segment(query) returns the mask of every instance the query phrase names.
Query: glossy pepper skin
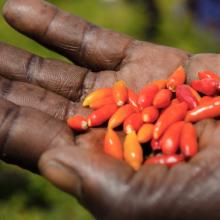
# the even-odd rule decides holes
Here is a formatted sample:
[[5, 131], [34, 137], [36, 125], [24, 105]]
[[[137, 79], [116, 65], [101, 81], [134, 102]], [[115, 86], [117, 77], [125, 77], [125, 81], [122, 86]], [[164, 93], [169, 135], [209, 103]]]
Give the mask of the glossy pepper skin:
[[122, 80], [118, 81], [113, 85], [112, 91], [112, 94], [116, 104], [119, 106], [120, 106], [124, 105], [127, 101], [128, 97], [128, 93], [126, 83]]
[[101, 88], [99, 89], [98, 89], [95, 91], [91, 93], [87, 96], [86, 97], [84, 100], [82, 105], [84, 106], [82, 107], [90, 106], [90, 104], [100, 99], [102, 99], [109, 96], [112, 96], [112, 88]]
[[143, 124], [138, 131], [138, 133], [137, 134], [139, 143], [145, 143], [151, 140], [153, 136], [153, 132], [154, 126], [153, 124], [147, 123], [148, 124]]
[[126, 134], [127, 134], [133, 131], [137, 132], [139, 129], [143, 124], [142, 116], [140, 112], [136, 113], [134, 113], [127, 117], [124, 122], [123, 125], [123, 129]]
[[155, 96], [153, 100], [153, 105], [157, 108], [164, 108], [170, 105], [172, 96], [172, 92], [168, 89], [161, 89]]
[[88, 125], [87, 120], [84, 116], [78, 115], [74, 115], [76, 116], [71, 117], [67, 120], [67, 124], [73, 129], [77, 131], [84, 131], [88, 129]]
[[160, 139], [158, 140], [152, 139], [151, 142], [151, 147], [153, 151], [161, 150], [161, 140]]
[[138, 101], [138, 105], [140, 109], [141, 110], [142, 110], [147, 107], [151, 105], [156, 94], [159, 90], [158, 86], [154, 84], [148, 84], [144, 86], [141, 90], [139, 94]]
[[127, 104], [121, 107], [113, 114], [109, 120], [108, 125], [108, 127], [113, 129], [113, 128], [117, 127], [123, 123], [127, 117], [131, 115], [131, 114], [135, 112], [135, 108], [130, 104]]
[[138, 110], [138, 94], [133, 91], [133, 90], [128, 88], [128, 103], [132, 105], [132, 106]]
[[167, 81], [167, 88], [173, 92], [175, 92], [177, 86], [182, 84], [184, 83], [186, 78], [186, 74], [184, 69], [183, 66], [179, 66], [170, 76]]
[[142, 118], [145, 123], [151, 123], [157, 120], [157, 119], [159, 115], [159, 113], [158, 109], [154, 106], [151, 106], [144, 108], [142, 112]]
[[187, 158], [192, 157], [198, 152], [198, 147], [197, 140], [196, 131], [194, 127], [191, 123], [185, 123], [182, 130], [180, 141], [180, 146], [182, 154]]
[[177, 86], [176, 91], [176, 95], [177, 99], [181, 102], [186, 102], [187, 104], [189, 109], [193, 109], [194, 108], [198, 105], [198, 101], [197, 100], [192, 93], [190, 87], [187, 85], [184, 84], [182, 85]]
[[220, 80], [220, 77], [214, 72], [209, 70], [206, 70], [198, 72], [198, 75], [199, 79], [203, 79], [207, 78], [216, 80]]
[[139, 170], [143, 161], [143, 151], [141, 145], [139, 144], [137, 136], [135, 132], [131, 132], [125, 137], [124, 144], [124, 158], [127, 163], [135, 170]]
[[104, 139], [104, 152], [109, 155], [117, 159], [122, 160], [123, 158], [123, 147], [117, 134], [114, 130], [110, 129], [108, 129]]
[[116, 104], [108, 104], [110, 105], [106, 105], [97, 110], [93, 111], [88, 117], [88, 126], [91, 127], [98, 126], [102, 124], [108, 120], [117, 110], [118, 108]]
[[161, 155], [149, 157], [145, 162], [145, 164], [158, 164], [165, 165], [170, 168], [171, 167], [172, 167], [177, 164], [184, 161], [184, 156], [181, 154], [177, 155], [177, 154], [175, 155]]
[[180, 143], [180, 139], [182, 130], [184, 123], [184, 121], [180, 121], [173, 124], [168, 127], [161, 139], [161, 148], [164, 155], [172, 155], [176, 153], [178, 149]]
[[217, 117], [220, 116], [220, 96], [210, 99], [212, 100], [209, 101], [208, 99], [205, 103], [201, 104], [192, 110], [187, 113], [185, 119], [185, 121], [190, 122], [196, 122], [204, 119]]
[[186, 103], [184, 102], [178, 104], [174, 104], [167, 108], [160, 116], [157, 121], [155, 125], [153, 137], [155, 138], [153, 139], [159, 139], [166, 129], [172, 124], [178, 121], [180, 121], [184, 119], [186, 115], [188, 107]]
[[197, 91], [202, 93], [208, 96], [212, 96], [217, 94], [218, 92], [218, 83], [219, 85], [218, 81], [215, 80], [210, 78], [205, 78], [201, 80], [194, 80], [191, 82], [191, 86]]
[[105, 105], [112, 104], [116, 103], [115, 102], [112, 96], [107, 96], [109, 97], [105, 97], [101, 99], [99, 99], [95, 101], [90, 104], [90, 108], [95, 110], [100, 108], [104, 106]]

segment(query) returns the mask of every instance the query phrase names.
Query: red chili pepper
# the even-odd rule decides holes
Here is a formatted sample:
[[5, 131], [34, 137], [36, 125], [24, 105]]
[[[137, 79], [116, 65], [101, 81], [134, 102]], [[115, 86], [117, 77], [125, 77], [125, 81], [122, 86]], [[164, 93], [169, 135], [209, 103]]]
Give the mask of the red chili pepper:
[[193, 95], [191, 91], [189, 86], [184, 84], [182, 85], [177, 86], [176, 91], [176, 95], [177, 99], [181, 102], [186, 102], [189, 108], [190, 109], [191, 109], [195, 108], [198, 104], [197, 100], [196, 99]]
[[75, 130], [80, 131], [84, 131], [88, 129], [88, 125], [87, 120], [86, 118], [80, 115], [76, 115], [72, 117], [70, 117], [67, 121], [67, 125], [68, 123], [69, 127], [73, 128]]
[[198, 106], [192, 110], [187, 113], [185, 119], [185, 121], [190, 122], [194, 122], [209, 118], [212, 118], [220, 116], [220, 96], [216, 97], [215, 97], [209, 101], [205, 102], [205, 103]]
[[167, 88], [172, 91], [175, 92], [177, 86], [183, 84], [185, 82], [186, 76], [185, 71], [183, 67], [184, 66], [179, 66], [171, 75], [168, 79], [167, 84]]
[[165, 132], [161, 139], [161, 146], [163, 154], [167, 155], [171, 155], [176, 153], [178, 149], [180, 141], [180, 137], [181, 133], [184, 123], [184, 121], [179, 121], [169, 126]]
[[153, 136], [153, 132], [154, 126], [153, 124], [143, 124], [140, 129], [139, 129], [137, 134], [139, 143], [145, 143], [151, 140]]
[[128, 89], [128, 103], [132, 105], [136, 108], [138, 109], [138, 96], [132, 89]]
[[206, 70], [198, 72], [199, 79], [203, 79], [207, 78], [216, 80], [220, 80], [220, 77], [214, 72], [209, 70]]
[[170, 105], [171, 101], [172, 93], [169, 89], [161, 89], [155, 96], [153, 100], [153, 105], [157, 108], [164, 108]]
[[117, 110], [118, 108], [116, 104], [108, 104], [110, 105], [106, 105], [97, 110], [93, 111], [88, 117], [88, 126], [91, 127], [98, 126], [102, 124], [108, 120]]
[[143, 124], [142, 116], [141, 113], [134, 113], [132, 114], [128, 117], [125, 119], [123, 126], [124, 132], [127, 134], [132, 132], [133, 131], [137, 132], [139, 129]]
[[105, 134], [104, 145], [104, 152], [109, 155], [116, 158], [117, 159], [122, 160], [123, 158], [123, 148], [119, 138], [116, 132], [111, 129], [108, 129], [106, 135]]
[[153, 151], [161, 150], [161, 140], [160, 139], [158, 140], [152, 139], [151, 142], [151, 147]]
[[151, 105], [156, 94], [159, 90], [158, 86], [154, 84], [149, 84], [145, 86], [141, 89], [141, 90], [139, 94], [138, 101], [138, 105], [140, 109], [141, 110]]
[[184, 156], [180, 154], [181, 155], [177, 155], [177, 154], [175, 155], [161, 155], [149, 157], [145, 162], [145, 164], [157, 164], [166, 165], [167, 167], [171, 167], [179, 163], [184, 161]]
[[198, 149], [197, 139], [196, 135], [196, 131], [194, 127], [191, 123], [185, 123], [183, 127], [180, 139], [180, 145], [181, 151], [185, 157], [191, 157], [195, 155], [197, 153]]
[[109, 120], [108, 125], [108, 127], [113, 129], [113, 128], [117, 127], [123, 123], [127, 117], [131, 115], [131, 114], [135, 112], [135, 108], [130, 104], [127, 104], [121, 107], [113, 114]]
[[202, 105], [208, 102], [214, 98], [211, 96], [204, 96], [200, 99], [199, 104], [200, 105]]
[[159, 139], [160, 137], [169, 126], [175, 122], [183, 120], [187, 112], [187, 104], [184, 102], [183, 102], [179, 104], [172, 105], [166, 109], [165, 110], [160, 116], [157, 121], [155, 125], [154, 132], [154, 139]]
[[128, 94], [127, 87], [124, 81], [122, 80], [118, 81], [113, 85], [112, 91], [113, 97], [115, 101], [115, 103], [119, 106], [121, 106], [125, 104], [128, 98]]
[[157, 120], [158, 116], [159, 116], [159, 112], [157, 108], [153, 106], [149, 106], [151, 107], [145, 107], [147, 108], [143, 109], [142, 113], [142, 117], [143, 121], [147, 123], [151, 123]]
[[124, 158], [127, 163], [131, 166], [132, 166], [134, 170], [138, 170], [140, 167], [143, 161], [143, 151], [141, 145], [139, 144], [137, 136], [135, 132], [131, 132], [125, 137], [124, 146]]
[[116, 103], [115, 102], [112, 96], [108, 96], [110, 97], [105, 97], [101, 99], [99, 99], [95, 101], [90, 104], [90, 108], [94, 109], [95, 110], [100, 108], [104, 106], [105, 105], [112, 104]]
[[209, 96], [216, 95], [218, 91], [218, 81], [213, 79], [207, 78], [200, 80], [194, 80], [191, 82], [191, 86], [196, 90], [197, 90], [197, 91]]

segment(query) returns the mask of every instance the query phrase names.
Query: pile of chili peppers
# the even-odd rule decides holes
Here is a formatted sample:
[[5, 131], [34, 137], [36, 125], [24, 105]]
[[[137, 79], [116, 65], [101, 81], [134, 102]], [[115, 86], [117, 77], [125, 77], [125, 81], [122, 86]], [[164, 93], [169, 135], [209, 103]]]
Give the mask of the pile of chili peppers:
[[[186, 74], [183, 67], [179, 66], [170, 76], [167, 80], [156, 80], [146, 85], [137, 93], [127, 87], [124, 81], [117, 81], [112, 88], [100, 88], [88, 95], [83, 102], [84, 107], [90, 107], [94, 111], [86, 118], [80, 115], [76, 115], [68, 119], [67, 123], [73, 129], [82, 132], [91, 127], [96, 127], [108, 122], [107, 129], [104, 140], [104, 152], [120, 160], [125, 160], [133, 169], [138, 170], [143, 163], [154, 164], [163, 164], [170, 167], [180, 162], [188, 160], [198, 152], [198, 148], [196, 131], [192, 123], [203, 119], [216, 117], [220, 116], [220, 96], [217, 96], [220, 91], [220, 77], [215, 73], [211, 71], [202, 71], [198, 73], [199, 80], [193, 80], [190, 85], [184, 84], [186, 79]], [[123, 126], [123, 130], [126, 135], [124, 139], [123, 144], [117, 133], [116, 128]], [[148, 147], [148, 155], [144, 154]]]

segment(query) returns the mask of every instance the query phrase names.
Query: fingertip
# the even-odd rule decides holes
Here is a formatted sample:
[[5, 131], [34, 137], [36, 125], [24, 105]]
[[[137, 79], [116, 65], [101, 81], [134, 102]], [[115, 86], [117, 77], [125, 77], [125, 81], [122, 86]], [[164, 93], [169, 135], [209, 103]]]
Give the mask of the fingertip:
[[13, 27], [19, 31], [28, 35], [33, 36], [42, 36], [47, 30], [50, 23], [54, 16], [57, 12], [57, 8], [54, 6], [41, 0], [7, 0], [3, 8], [3, 15], [6, 21]]

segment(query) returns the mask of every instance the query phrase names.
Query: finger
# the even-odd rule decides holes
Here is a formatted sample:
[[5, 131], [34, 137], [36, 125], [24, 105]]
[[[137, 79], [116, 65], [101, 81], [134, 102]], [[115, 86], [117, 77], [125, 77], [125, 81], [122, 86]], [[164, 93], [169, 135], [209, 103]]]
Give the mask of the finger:
[[116, 72], [118, 80], [119, 79], [125, 80], [128, 86], [139, 91], [146, 83], [150, 83], [154, 80], [167, 79], [172, 72], [180, 65], [185, 66], [188, 60], [191, 55], [186, 52], [179, 49], [145, 42], [135, 42], [135, 44], [126, 51], [126, 57], [122, 63], [121, 62], [120, 70]]
[[80, 18], [61, 11], [54, 6], [41, 0], [8, 0], [5, 5], [3, 14], [10, 25], [11, 25], [19, 31], [33, 38], [42, 44], [63, 54], [76, 63], [88, 67], [93, 70], [104, 70], [108, 69], [113, 70], [118, 66], [124, 57], [124, 52], [131, 42], [129, 37], [100, 28], [85, 21]]
[[24, 107], [20, 107], [10, 102], [0, 98], [0, 158], [9, 163], [12, 163], [31, 170], [37, 170], [37, 163], [40, 156], [43, 152], [51, 148], [66, 146], [73, 146], [73, 136], [71, 130], [67, 127], [65, 123], [39, 111], [30, 108]]
[[84, 90], [91, 86], [87, 83], [88, 79], [92, 85], [96, 75], [88, 71], [88, 69], [76, 66], [76, 65], [64, 63], [57, 60], [45, 59], [41, 57], [37, 56], [25, 51], [9, 45], [0, 42], [0, 75], [10, 79], [27, 82], [40, 86], [63, 96], [68, 98], [72, 100], [78, 100], [81, 96]]
[[22, 82], [8, 80], [0, 76], [0, 97], [8, 100], [20, 106], [30, 107], [41, 111], [61, 120], [67, 120], [69, 117], [79, 113], [86, 116], [88, 113], [87, 109], [83, 109], [78, 103], [75, 103], [61, 96], [47, 90], [43, 88], [33, 85]]
[[[76, 196], [84, 206], [85, 206], [99, 219], [119, 219], [117, 218], [108, 218], [108, 215], [112, 214], [111, 209], [120, 204], [120, 201], [129, 191], [128, 185], [125, 185], [133, 175], [133, 170], [122, 161], [116, 160], [108, 156], [92, 151], [88, 151], [87, 149], [77, 148], [77, 150], [69, 148], [63, 148], [62, 151], [52, 150], [44, 154], [39, 161], [39, 166], [41, 173], [53, 183], [61, 189]], [[120, 216], [120, 209], [118, 209], [117, 215]], [[114, 200], [114, 204], [110, 203]]]
[[208, 70], [210, 70], [216, 72], [219, 76], [220, 74], [220, 54], [206, 53], [202, 54], [198, 54], [194, 55], [188, 60], [188, 64], [186, 66], [187, 73], [189, 73], [188, 76], [188, 80], [189, 82], [194, 79], [198, 79], [198, 75], [197, 75], [199, 71]]

